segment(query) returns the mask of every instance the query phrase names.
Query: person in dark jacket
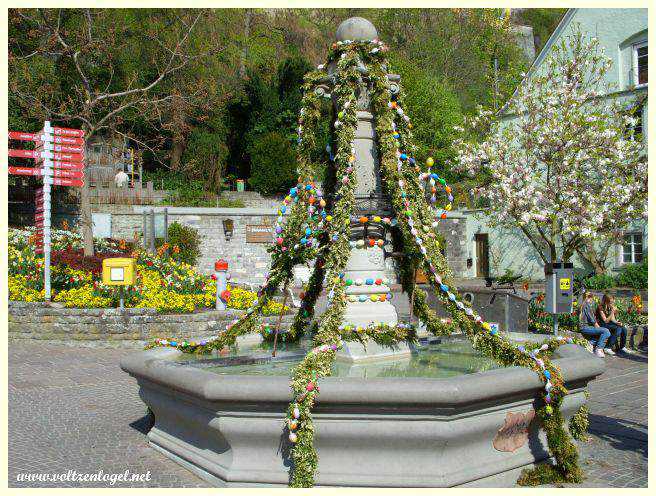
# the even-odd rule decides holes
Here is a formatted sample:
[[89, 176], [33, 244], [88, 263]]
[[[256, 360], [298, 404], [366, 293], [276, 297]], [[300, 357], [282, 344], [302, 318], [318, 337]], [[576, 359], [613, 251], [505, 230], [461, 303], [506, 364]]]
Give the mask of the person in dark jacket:
[[627, 335], [627, 330], [616, 318], [617, 309], [614, 302], [614, 298], [608, 294], [604, 294], [601, 301], [596, 310], [596, 317], [598, 322], [612, 333], [618, 346], [618, 351], [627, 354], [633, 353], [626, 347]]
[[611, 348], [614, 344], [615, 338], [607, 328], [600, 326], [595, 316], [594, 299], [591, 292], [586, 291], [584, 295], [584, 299], [581, 306], [580, 317], [580, 332], [587, 338], [597, 338], [593, 341], [594, 345], [593, 353], [598, 357], [603, 358], [604, 354], [611, 355], [615, 354]]

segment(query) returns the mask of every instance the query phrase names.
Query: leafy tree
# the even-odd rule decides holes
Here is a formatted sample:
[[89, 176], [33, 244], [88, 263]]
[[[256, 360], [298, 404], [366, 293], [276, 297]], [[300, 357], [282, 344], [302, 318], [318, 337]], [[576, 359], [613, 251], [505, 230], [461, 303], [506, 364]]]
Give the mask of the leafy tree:
[[289, 140], [279, 132], [269, 132], [253, 143], [250, 152], [252, 163], [252, 172], [248, 183], [257, 191], [266, 195], [284, 192], [296, 182], [296, 156]]
[[[629, 223], [646, 214], [647, 198], [647, 164], [644, 157], [642, 140], [626, 133], [627, 126], [635, 125], [635, 118], [626, 115], [623, 101], [600, 98], [603, 82], [613, 62], [600, 51], [598, 40], [585, 38], [580, 31], [575, 31], [554, 47], [541, 68], [522, 84], [509, 102], [506, 121], [492, 121], [489, 133], [481, 143], [459, 142], [459, 167], [471, 174], [478, 174], [481, 180], [480, 193], [490, 201], [492, 225], [521, 229], [544, 261], [568, 260], [585, 242], [619, 237]], [[489, 122], [490, 113], [483, 112], [476, 122]]]
[[[405, 104], [413, 118], [413, 132], [417, 148], [416, 156], [422, 159], [432, 156], [440, 168], [451, 162], [456, 155], [451, 143], [460, 135], [453, 129], [463, 124], [463, 117], [459, 97], [445, 83], [434, 76], [421, 71], [409, 61], [403, 58], [396, 58], [392, 63], [391, 69], [401, 75], [401, 81], [406, 93]], [[454, 177], [447, 177], [450, 181]]]
[[[74, 127], [83, 127], [87, 139], [102, 131], [117, 131], [123, 122], [136, 114], [149, 112], [174, 96], [163, 90], [163, 82], [192, 62], [211, 56], [223, 48], [215, 38], [203, 38], [200, 46], [192, 36], [200, 21], [211, 15], [208, 10], [100, 9], [17, 9], [10, 12], [13, 38], [9, 40], [10, 89], [21, 112], [40, 122], [46, 119]], [[80, 189], [80, 221], [84, 238], [84, 252], [87, 257], [93, 255], [91, 211], [87, 184]]]
[[517, 9], [516, 20], [522, 24], [527, 25], [532, 27], [534, 37], [536, 53], [539, 53], [567, 10], [562, 8], [531, 8], [529, 9]]
[[191, 179], [205, 179], [206, 190], [216, 192], [220, 190], [226, 166], [227, 148], [225, 141], [226, 130], [225, 123], [220, 116], [216, 116], [211, 122], [201, 126], [194, 127], [190, 134], [183, 159], [187, 169], [187, 176]]

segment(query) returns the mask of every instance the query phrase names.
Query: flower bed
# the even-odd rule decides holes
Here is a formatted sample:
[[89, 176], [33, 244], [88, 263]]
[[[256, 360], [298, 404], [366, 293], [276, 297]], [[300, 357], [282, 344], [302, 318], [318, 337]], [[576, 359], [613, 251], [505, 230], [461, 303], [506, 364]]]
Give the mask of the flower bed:
[[[124, 241], [93, 240], [96, 252], [94, 257], [83, 257], [82, 239], [79, 234], [64, 230], [52, 230], [51, 283], [53, 301], [63, 303], [66, 307], [81, 308], [105, 308], [117, 306], [120, 296], [118, 288], [102, 284], [102, 260], [111, 257], [131, 257], [136, 259], [137, 271], [135, 285], [124, 290], [123, 296], [126, 307], [153, 308], [166, 313], [189, 313], [201, 309], [214, 308], [216, 299], [216, 285], [210, 276], [198, 273], [193, 267], [175, 259], [175, 247], [162, 246], [156, 254], [150, 254], [138, 249], [134, 249]], [[33, 229], [10, 229], [8, 238], [9, 300], [34, 302], [44, 300], [43, 257], [35, 253]], [[250, 307], [257, 297], [254, 292], [229, 285], [225, 295], [228, 308], [243, 309]], [[265, 309], [268, 315], [281, 313], [282, 306], [279, 302], [271, 301]]]

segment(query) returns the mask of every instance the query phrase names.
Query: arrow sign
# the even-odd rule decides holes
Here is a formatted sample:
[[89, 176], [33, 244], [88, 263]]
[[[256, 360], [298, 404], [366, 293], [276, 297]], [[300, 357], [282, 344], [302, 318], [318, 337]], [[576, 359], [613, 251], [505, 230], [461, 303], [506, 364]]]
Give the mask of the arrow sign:
[[8, 169], [9, 174], [20, 175], [29, 175], [36, 176], [44, 174], [41, 169], [29, 167], [21, 167], [9, 166]]
[[70, 170], [61, 170], [55, 169], [50, 175], [56, 178], [59, 177], [65, 178], [84, 179], [84, 172], [80, 171]]
[[8, 157], [27, 158], [41, 158], [41, 151], [31, 150], [8, 149]]
[[16, 131], [9, 131], [8, 135], [9, 139], [24, 141], [34, 141], [38, 138], [36, 133], [31, 133]]
[[85, 158], [83, 154], [73, 153], [64, 153], [55, 152], [52, 157], [56, 160], [73, 162], [77, 162], [79, 163], [83, 162]]
[[56, 185], [65, 186], [75, 186], [80, 187], [84, 186], [84, 181], [79, 179], [57, 178], [53, 178], [52, 180], [52, 184]]
[[64, 145], [57, 144], [53, 145], [53, 151], [58, 152], [64, 152], [84, 154], [84, 147], [78, 146], [70, 146]]
[[[48, 134], [34, 133], [30, 133], [18, 131], [9, 131], [8, 135], [9, 139], [24, 141], [33, 141], [42, 143], [45, 142], [51, 142], [66, 145], [78, 145], [83, 146], [85, 142], [84, 138], [61, 136], [55, 136]], [[78, 150], [62, 150], [60, 151], [82, 152], [82, 149]]]
[[52, 139], [54, 143], [64, 144], [71, 145], [84, 145], [86, 141], [82, 138], [69, 137], [61, 136], [53, 136]]
[[53, 161], [53, 169], [68, 170], [82, 171], [86, 168], [84, 163], [69, 162], [57, 161]]
[[[40, 176], [44, 175], [43, 169], [39, 168], [10, 166], [8, 169], [10, 174], [19, 175], [25, 175]], [[84, 172], [72, 170], [62, 170], [56, 169], [51, 171], [46, 175], [58, 178], [65, 178], [84, 179]]]
[[69, 128], [55, 127], [52, 128], [54, 136], [55, 135], [80, 137], [84, 137], [84, 131], [82, 130]]

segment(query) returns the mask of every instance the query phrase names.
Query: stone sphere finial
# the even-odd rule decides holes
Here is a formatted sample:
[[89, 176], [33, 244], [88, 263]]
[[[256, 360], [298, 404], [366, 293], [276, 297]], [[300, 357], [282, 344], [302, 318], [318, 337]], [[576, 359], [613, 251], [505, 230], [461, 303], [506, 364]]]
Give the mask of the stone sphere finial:
[[352, 17], [343, 21], [336, 30], [336, 37], [337, 41], [354, 40], [368, 40], [370, 41], [378, 38], [378, 34], [374, 25], [368, 20], [361, 17]]

